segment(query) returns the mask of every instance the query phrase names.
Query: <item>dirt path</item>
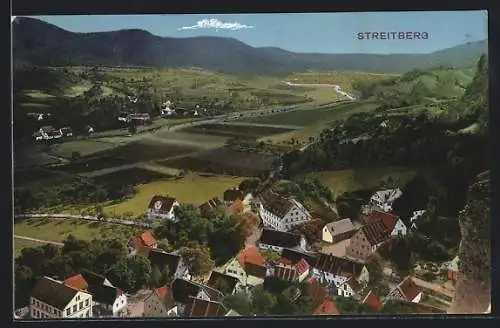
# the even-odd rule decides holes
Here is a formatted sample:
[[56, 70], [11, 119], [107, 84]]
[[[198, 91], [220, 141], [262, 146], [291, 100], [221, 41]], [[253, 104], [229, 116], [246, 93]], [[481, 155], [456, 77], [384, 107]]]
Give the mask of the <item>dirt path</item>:
[[453, 293], [439, 285], [431, 283], [428, 282], [415, 277], [412, 277], [412, 278], [416, 284], [426, 289], [428, 289], [444, 295], [448, 297], [453, 298]]
[[58, 246], [64, 246], [64, 244], [59, 242], [50, 241], [33, 238], [24, 236], [14, 235], [14, 238], [29, 241], [36, 242], [46, 244], [50, 244]]

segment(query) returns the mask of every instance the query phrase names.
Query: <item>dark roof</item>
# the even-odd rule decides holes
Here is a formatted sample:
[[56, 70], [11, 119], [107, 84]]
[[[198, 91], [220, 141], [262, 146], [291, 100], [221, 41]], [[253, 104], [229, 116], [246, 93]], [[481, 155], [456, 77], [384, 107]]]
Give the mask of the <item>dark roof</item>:
[[207, 285], [202, 284], [198, 284], [201, 290], [203, 290], [210, 300], [215, 301], [220, 301], [224, 296], [224, 294], [222, 292]]
[[106, 279], [106, 277], [104, 276], [91, 271], [90, 270], [82, 269], [81, 274], [88, 284], [89, 288], [92, 286], [101, 285], [103, 285]]
[[52, 126], [42, 126], [40, 129], [47, 133], [56, 131], [54, 127]]
[[206, 214], [212, 211], [218, 206], [222, 204], [222, 200], [221, 202], [220, 199], [216, 197], [215, 197], [204, 203], [199, 206], [199, 209], [202, 214]]
[[286, 215], [293, 205], [289, 200], [271, 191], [267, 191], [261, 195], [261, 202], [263, 207], [268, 211], [272, 213], [281, 218]]
[[121, 291], [117, 288], [104, 285], [100, 285], [98, 286], [90, 286], [89, 289], [89, 293], [93, 295], [93, 300], [100, 303], [109, 305], [113, 305], [113, 304], [116, 299], [121, 293]]
[[[159, 212], [163, 212], [168, 213], [171, 209], [175, 201], [175, 198], [167, 197], [163, 196], [155, 195], [151, 200], [148, 206], [149, 209], [152, 209]], [[161, 206], [159, 210], [154, 206], [157, 202], [161, 203]]]
[[34, 290], [32, 292], [31, 296], [62, 311], [67, 305], [75, 296], [79, 291], [73, 288], [58, 282], [54, 280], [47, 277], [44, 277], [39, 279], [35, 286]]
[[245, 265], [244, 269], [247, 274], [252, 276], [264, 279], [266, 276], [266, 274], [267, 270], [265, 266], [254, 264], [255, 263], [246, 262]]
[[221, 303], [199, 299], [194, 297], [189, 297], [189, 300], [184, 311], [184, 315], [188, 317], [214, 317], [223, 316], [229, 311]]
[[337, 275], [340, 275], [348, 277], [352, 276], [355, 278], [359, 277], [363, 268], [363, 265], [357, 262], [352, 261], [345, 258], [340, 258], [333, 255], [322, 253], [318, 253], [316, 260], [316, 262], [312, 265], [319, 270]]
[[181, 256], [176, 254], [168, 253], [160, 249], [151, 249], [149, 253], [148, 257], [152, 265], [158, 266], [158, 268], [162, 269], [167, 266], [168, 266], [171, 275], [175, 274], [181, 259]]
[[65, 133], [69, 132], [72, 132], [72, 128], [70, 127], [64, 127], [60, 129], [62, 132], [67, 132]]
[[281, 247], [288, 248], [293, 248], [300, 245], [301, 237], [303, 237], [299, 234], [292, 233], [269, 229], [263, 229], [259, 242], [264, 244]]
[[209, 279], [207, 283], [208, 286], [220, 291], [221, 292], [227, 295], [232, 293], [235, 287], [238, 282], [238, 279], [234, 277], [215, 271], [212, 271], [212, 272]]
[[284, 280], [293, 280], [297, 278], [298, 276], [295, 267], [287, 265], [280, 264], [280, 265], [275, 266], [274, 271], [274, 276]]
[[189, 302], [189, 296], [196, 297], [199, 292], [201, 288], [200, 285], [183, 279], [176, 279], [172, 282], [171, 286], [173, 298], [176, 302], [185, 303]]
[[224, 192], [223, 197], [224, 201], [228, 201], [243, 200], [245, 195], [244, 195], [243, 191], [242, 191], [238, 189], [229, 189]]
[[317, 255], [316, 253], [307, 253], [287, 248], [284, 248], [281, 253], [281, 259], [280, 261], [285, 264], [289, 264], [294, 265], [298, 263], [301, 259], [305, 259], [308, 263], [311, 266], [315, 264]]

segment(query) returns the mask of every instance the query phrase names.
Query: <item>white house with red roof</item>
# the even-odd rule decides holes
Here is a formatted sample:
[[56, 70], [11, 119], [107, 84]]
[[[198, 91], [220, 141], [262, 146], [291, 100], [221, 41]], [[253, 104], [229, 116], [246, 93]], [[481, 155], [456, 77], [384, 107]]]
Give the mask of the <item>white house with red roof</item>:
[[267, 275], [266, 261], [256, 246], [252, 245], [242, 250], [238, 255], [227, 263], [224, 269], [224, 274], [237, 278], [240, 283], [235, 288], [240, 289], [248, 286], [252, 287], [263, 283], [265, 278]]
[[295, 281], [302, 282], [309, 274], [310, 270], [310, 266], [305, 259], [302, 259], [296, 263], [297, 264], [292, 265], [281, 263], [275, 266], [272, 270], [272, 275], [283, 280], [290, 281]]
[[399, 283], [388, 295], [385, 300], [399, 300], [407, 302], [419, 303], [422, 297], [423, 293], [423, 288], [415, 283], [411, 276], [407, 276], [404, 280]]

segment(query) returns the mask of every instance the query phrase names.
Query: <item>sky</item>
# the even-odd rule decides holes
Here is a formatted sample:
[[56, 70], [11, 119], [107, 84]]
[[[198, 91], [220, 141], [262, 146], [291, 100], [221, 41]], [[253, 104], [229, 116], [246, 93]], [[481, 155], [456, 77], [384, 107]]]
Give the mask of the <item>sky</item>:
[[[427, 53], [474, 41], [487, 39], [487, 11], [449, 11], [447, 12], [375, 12], [353, 13], [304, 13], [282, 14], [230, 14], [212, 15], [190, 14], [138, 15], [95, 15], [61, 16], [41, 16], [35, 17], [73, 32], [95, 32], [125, 29], [142, 29], [159, 36], [168, 37], [181, 37], [208, 36], [233, 37], [253, 47], [278, 47], [286, 50], [304, 53]], [[428, 36], [427, 40], [360, 40], [355, 36], [360, 32], [426, 32]]]

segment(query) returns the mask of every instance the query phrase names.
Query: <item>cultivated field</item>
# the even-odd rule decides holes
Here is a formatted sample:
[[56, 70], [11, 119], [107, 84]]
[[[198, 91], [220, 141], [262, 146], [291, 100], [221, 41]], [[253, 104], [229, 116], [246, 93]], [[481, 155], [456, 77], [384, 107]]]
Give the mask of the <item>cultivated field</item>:
[[15, 238], [13, 248], [14, 246], [14, 257], [17, 258], [20, 254], [23, 248], [27, 248], [43, 246], [44, 244], [37, 242]]
[[348, 192], [365, 189], [371, 189], [379, 187], [383, 184], [395, 184], [401, 188], [414, 177], [415, 173], [414, 171], [406, 168], [398, 167], [387, 167], [385, 168], [351, 169], [346, 170], [332, 171], [316, 172], [308, 175], [318, 179], [324, 185], [330, 188], [335, 198], [346, 192]]
[[158, 163], [166, 166], [181, 169], [185, 169], [190, 171], [211, 173], [223, 175], [246, 176], [261, 176], [271, 171], [273, 162], [278, 158], [274, 156], [248, 152], [239, 152], [226, 149], [215, 149], [213, 150], [201, 153], [194, 156], [188, 156], [181, 158], [171, 160], [161, 161]]
[[[227, 137], [249, 138], [251, 139], [258, 138], [275, 134], [279, 134], [292, 131], [291, 129], [269, 126], [236, 125], [227, 124], [206, 124], [202, 125], [185, 129], [183, 131], [190, 133], [194, 133]], [[277, 124], [280, 121], [276, 121]]]
[[99, 222], [90, 222], [83, 220], [60, 220], [38, 219], [26, 219], [15, 223], [14, 228], [14, 234], [21, 236], [31, 237], [43, 240], [59, 242], [63, 241], [70, 234], [79, 239], [90, 241], [96, 238], [105, 237], [106, 235], [121, 236], [125, 238], [131, 237], [137, 233], [139, 229], [131, 227]]
[[174, 197], [181, 203], [186, 203], [199, 205], [216, 196], [221, 198], [224, 191], [230, 188], [236, 187], [244, 179], [239, 177], [219, 176], [205, 176], [194, 174], [189, 174], [183, 178], [172, 179], [167, 181], [157, 181], [150, 183], [137, 186], [137, 193], [131, 198], [121, 203], [108, 206], [104, 208], [105, 212], [111, 215], [127, 213], [132, 213], [136, 216], [143, 214], [147, 211], [147, 207], [152, 197], [156, 195], [162, 195]]
[[85, 157], [75, 162], [56, 168], [59, 170], [73, 172], [88, 172], [142, 162], [146, 162], [184, 155], [197, 151], [199, 149], [193, 146], [179, 145], [174, 143], [170, 144], [151, 141], [142, 141], [134, 142], [121, 146], [117, 147]]

